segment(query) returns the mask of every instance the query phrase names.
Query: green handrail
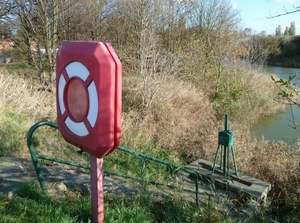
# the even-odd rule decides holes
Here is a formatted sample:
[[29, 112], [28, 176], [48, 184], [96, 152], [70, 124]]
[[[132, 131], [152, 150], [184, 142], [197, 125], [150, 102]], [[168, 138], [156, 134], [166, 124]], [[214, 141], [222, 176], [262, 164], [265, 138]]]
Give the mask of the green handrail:
[[45, 193], [47, 190], [44, 178], [41, 171], [40, 165], [38, 161], [39, 155], [37, 155], [33, 144], [32, 137], [35, 130], [40, 127], [46, 125], [57, 129], [58, 127], [56, 123], [47, 121], [40, 121], [32, 126], [29, 130], [27, 134], [27, 145], [29, 149], [33, 164], [36, 171], [37, 176], [42, 189]]
[[[195, 176], [195, 191], [192, 192], [196, 193], [196, 202], [198, 206], [199, 194], [198, 192], [199, 188], [199, 176], [198, 172], [195, 171], [172, 163], [158, 159], [154, 157], [149, 156], [139, 152], [120, 146], [119, 145], [118, 149], [125, 152], [129, 153], [133, 155], [137, 155], [145, 159], [151, 160], [155, 162], [163, 164], [174, 168], [177, 170], [181, 170]], [[188, 191], [185, 189], [184, 189], [184, 190]]]
[[[27, 145], [29, 149], [32, 160], [39, 182], [43, 192], [47, 193], [47, 190], [45, 182], [38, 159], [48, 160], [51, 161], [68, 165], [81, 168], [90, 170], [90, 166], [80, 164], [73, 162], [68, 161], [54, 158], [37, 154], [33, 144], [32, 138], [34, 131], [38, 128], [42, 126], [49, 126], [58, 129], [57, 123], [46, 121], [40, 121], [32, 126], [29, 130], [27, 134]], [[193, 175], [195, 176], [195, 190], [183, 189], [182, 190], [187, 192], [196, 193], [196, 204], [199, 205], [199, 175], [196, 171], [165, 161], [135, 151], [124, 147], [119, 145], [118, 149], [122, 151], [130, 154], [139, 156], [143, 158], [165, 165], [169, 166]], [[171, 188], [179, 188], [177, 186], [162, 183], [137, 177], [127, 175], [106, 170], [104, 170], [104, 173], [121, 177], [130, 179], [141, 182], [148, 183], [161, 186], [165, 186]]]

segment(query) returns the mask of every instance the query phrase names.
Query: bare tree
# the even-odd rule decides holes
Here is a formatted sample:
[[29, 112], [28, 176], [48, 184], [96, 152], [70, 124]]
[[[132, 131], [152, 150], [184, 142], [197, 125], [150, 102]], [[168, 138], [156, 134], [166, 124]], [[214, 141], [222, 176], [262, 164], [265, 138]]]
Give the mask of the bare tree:
[[65, 5], [66, 10], [61, 14], [59, 23], [61, 32], [63, 33], [62, 37], [65, 39], [82, 40], [103, 40], [107, 30], [106, 20], [110, 12], [111, 2], [109, 1], [87, 0], [85, 1], [65, 1]]
[[0, 0], [0, 20], [2, 16], [3, 17], [9, 14], [11, 11], [13, 7], [14, 6], [12, 1], [8, 0]]
[[179, 65], [179, 57], [169, 51], [164, 47], [161, 35], [162, 31], [169, 27], [165, 27], [168, 16], [166, 12], [167, 7], [159, 0], [116, 0], [114, 6], [116, 10], [113, 17], [114, 31], [124, 38], [120, 39], [117, 37], [116, 41], [126, 49], [126, 54], [123, 54], [124, 58], [128, 58], [131, 64], [130, 72], [133, 76], [135, 74], [141, 77], [140, 92], [143, 108], [147, 109], [151, 108], [157, 94], [163, 87], [165, 82], [180, 72]]
[[[14, 26], [18, 34], [16, 41], [18, 46], [22, 46], [22, 50], [27, 56], [29, 63], [35, 67], [42, 82], [53, 83], [55, 78], [55, 59], [59, 43], [63, 40], [103, 40], [106, 28], [104, 22], [109, 10], [108, 1], [101, 1], [93, 0], [81, 1], [77, 0], [73, 1], [67, 0], [11, 0], [15, 7], [11, 12], [12, 16], [8, 19]], [[34, 45], [35, 51], [31, 50]]]
[[[193, 8], [190, 15], [190, 22], [194, 29], [196, 39], [199, 45], [197, 58], [199, 67], [202, 67], [204, 74], [209, 73], [215, 75], [211, 78], [215, 79], [215, 92], [217, 93], [219, 89], [219, 85], [225, 63], [228, 63], [229, 60], [235, 60], [236, 58], [234, 54], [239, 46], [240, 36], [237, 31], [240, 20], [239, 11], [234, 11], [227, 0], [213, 0], [209, 1], [201, 0], [197, 0], [192, 3]], [[208, 70], [212, 70], [213, 68], [214, 72], [208, 72]]]
[[247, 40], [245, 44], [248, 49], [248, 54], [243, 57], [245, 58], [243, 58], [245, 62], [253, 67], [254, 66], [257, 68], [259, 68], [264, 65], [269, 54], [267, 42], [265, 38], [261, 36], [255, 35], [253, 36], [252, 36]]
[[[49, 28], [49, 24], [45, 24], [46, 18], [48, 11], [44, 11], [45, 7], [44, 3], [40, 1], [39, 2], [31, 1], [16, 0], [15, 3], [16, 7], [14, 11], [14, 15], [18, 18], [12, 21], [18, 29], [20, 35], [18, 39], [25, 42], [25, 49], [27, 53], [29, 63], [33, 65], [37, 69], [38, 75], [44, 82], [43, 71], [48, 67], [53, 66], [53, 58], [48, 51], [46, 55], [48, 63], [49, 64], [42, 62], [42, 54], [40, 49], [41, 47], [46, 49], [49, 45], [44, 41], [49, 39], [49, 34], [48, 32]], [[37, 58], [33, 49], [33, 47], [37, 49], [36, 53], [38, 53]]]
[[172, 78], [175, 78], [180, 72], [180, 58], [176, 55], [171, 52], [167, 51], [162, 51], [161, 42], [159, 37], [149, 30], [145, 30], [142, 35], [141, 41], [140, 54], [140, 74], [143, 78], [141, 97], [142, 95], [142, 104], [146, 109], [150, 108], [158, 92], [163, 88], [164, 84]]
[[3, 39], [11, 38], [12, 34], [12, 30], [10, 28], [8, 23], [3, 21], [2, 23], [0, 20], [0, 38], [5, 38]]
[[290, 14], [295, 13], [300, 11], [300, 6], [297, 7], [293, 6], [294, 9], [291, 11], [287, 11], [285, 7], [284, 8], [285, 13], [284, 11], [284, 13], [280, 13], [276, 12], [276, 15], [272, 15], [270, 11], [269, 12], [269, 16], [265, 18], [271, 19], [277, 17], [284, 16]]
[[188, 16], [191, 11], [191, 5], [190, 1], [167, 0], [162, 0], [161, 4], [164, 16], [162, 18], [161, 35], [165, 46], [168, 51], [175, 52], [179, 50], [181, 45], [184, 38], [182, 38], [188, 26], [187, 21]]
[[[11, 13], [13, 14], [11, 21], [15, 26], [18, 31], [19, 35], [16, 40], [20, 43], [24, 42], [25, 46], [24, 50], [27, 52], [29, 63], [33, 65], [36, 69], [41, 81], [45, 82], [48, 84], [54, 82], [55, 74], [55, 60], [56, 54], [59, 44], [59, 29], [58, 27], [60, 16], [65, 9], [64, 0], [52, 0], [48, 1], [44, 0], [13, 0], [15, 7]], [[33, 51], [33, 45], [36, 51]]]

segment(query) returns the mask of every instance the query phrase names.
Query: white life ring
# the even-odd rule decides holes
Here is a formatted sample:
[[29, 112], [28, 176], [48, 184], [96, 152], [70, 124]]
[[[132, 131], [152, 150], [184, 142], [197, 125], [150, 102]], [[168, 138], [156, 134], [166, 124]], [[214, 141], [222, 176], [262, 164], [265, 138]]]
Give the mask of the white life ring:
[[[61, 116], [66, 116], [64, 123], [71, 132], [76, 135], [81, 137], [89, 135], [90, 127], [87, 126], [88, 122], [92, 129], [94, 127], [97, 119], [98, 111], [98, 96], [95, 84], [93, 80], [87, 85], [87, 81], [90, 80], [90, 73], [86, 67], [82, 63], [78, 62], [72, 62], [65, 67], [65, 76], [63, 71], [60, 75], [58, 85], [58, 99]], [[84, 85], [87, 91], [88, 99], [87, 107], [88, 105], [86, 117], [84, 117], [84, 120], [76, 120], [71, 116], [70, 112], [67, 107], [65, 102], [66, 98], [66, 94], [65, 90], [68, 83], [73, 79], [81, 80]]]

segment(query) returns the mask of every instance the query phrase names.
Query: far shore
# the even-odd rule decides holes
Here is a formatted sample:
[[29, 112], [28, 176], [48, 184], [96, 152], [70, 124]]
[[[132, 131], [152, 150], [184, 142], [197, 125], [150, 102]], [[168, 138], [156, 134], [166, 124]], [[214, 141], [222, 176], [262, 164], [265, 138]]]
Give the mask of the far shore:
[[273, 56], [274, 57], [269, 57], [267, 60], [267, 65], [274, 66], [288, 67], [293, 68], [300, 68], [300, 56], [289, 57]]

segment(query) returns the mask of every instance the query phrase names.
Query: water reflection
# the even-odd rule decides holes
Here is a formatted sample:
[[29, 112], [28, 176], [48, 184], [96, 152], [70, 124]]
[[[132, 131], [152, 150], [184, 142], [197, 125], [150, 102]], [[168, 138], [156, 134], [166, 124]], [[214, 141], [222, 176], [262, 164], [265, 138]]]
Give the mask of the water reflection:
[[[280, 140], [284, 140], [291, 143], [295, 142], [296, 140], [300, 138], [300, 133], [294, 129], [293, 116], [294, 116], [296, 121], [300, 121], [300, 107], [293, 107], [293, 110], [289, 109], [285, 112], [272, 117], [262, 119], [256, 124], [252, 128], [253, 134], [259, 138], [263, 137], [268, 140], [275, 141]], [[299, 77], [296, 77], [294, 81], [299, 87], [300, 85], [300, 69], [296, 68], [287, 68], [283, 67], [267, 66], [263, 71], [270, 75], [275, 75], [280, 78], [286, 79], [290, 76], [294, 75], [298, 75]]]

